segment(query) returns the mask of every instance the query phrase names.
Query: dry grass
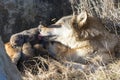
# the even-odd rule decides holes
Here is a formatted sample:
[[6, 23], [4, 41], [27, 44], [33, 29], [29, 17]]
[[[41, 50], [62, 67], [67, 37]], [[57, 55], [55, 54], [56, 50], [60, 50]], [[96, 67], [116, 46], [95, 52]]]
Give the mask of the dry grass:
[[[38, 68], [38, 74], [36, 75], [31, 74], [31, 72], [26, 70], [24, 75], [23, 76], [23, 80], [120, 80], [120, 61], [118, 60], [114, 62], [109, 64], [109, 65], [101, 67], [93, 73], [90, 72], [91, 71], [86, 72], [83, 71], [79, 69], [74, 69], [69, 66], [66, 66], [52, 59], [49, 59], [39, 58], [48, 64], [49, 69], [45, 71], [40, 68]], [[114, 3], [115, 0], [73, 0], [73, 2], [72, 4], [74, 9], [75, 9], [79, 12], [83, 10], [87, 10], [90, 14], [98, 17], [109, 31], [115, 33], [115, 34], [119, 34], [120, 32], [120, 2], [117, 4]], [[90, 73], [88, 74], [87, 74], [88, 72]], [[81, 4], [78, 3], [80, 2]]]
[[[73, 70], [75, 69], [68, 67], [70, 66], [66, 66], [59, 62], [53, 59], [46, 59], [41, 57], [37, 57], [40, 61], [45, 62], [48, 66], [48, 70], [44, 70], [39, 67], [38, 67], [38, 71], [37, 75], [33, 75], [31, 72], [31, 71], [26, 70], [25, 73], [24, 75], [23, 73], [23, 79], [26, 80], [77, 80], [81, 79], [85, 80], [86, 79], [85, 74], [82, 73], [85, 73], [79, 70]], [[37, 66], [39, 65], [35, 65]]]
[[[94, 73], [90, 71], [84, 72], [84, 71], [80, 69], [75, 69], [70, 67], [72, 66], [66, 66], [63, 64], [53, 59], [45, 59], [41, 57], [38, 57], [38, 59], [40, 59], [42, 61], [47, 63], [49, 69], [48, 70], [44, 70], [39, 67], [38, 66], [38, 63], [36, 63], [37, 65], [36, 65], [38, 68], [38, 72], [37, 75], [33, 75], [31, 71], [30, 70], [26, 70], [25, 73], [24, 75], [23, 73], [23, 80], [120, 80], [120, 61], [118, 60], [114, 62], [109, 64], [110, 65], [98, 67], [100, 68], [94, 72]], [[79, 66], [79, 63], [78, 64]]]

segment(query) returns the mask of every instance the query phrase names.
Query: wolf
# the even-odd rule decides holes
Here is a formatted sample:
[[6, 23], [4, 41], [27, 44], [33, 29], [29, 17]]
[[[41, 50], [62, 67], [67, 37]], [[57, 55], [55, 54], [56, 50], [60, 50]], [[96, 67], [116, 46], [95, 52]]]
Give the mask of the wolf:
[[23, 46], [22, 47], [18, 47], [14, 48], [11, 44], [12, 43], [8, 42], [4, 44], [7, 55], [9, 56], [13, 64], [14, 62], [15, 65], [19, 65], [19, 63], [21, 63], [29, 59], [30, 58], [32, 58], [37, 56], [48, 57], [46, 56], [53, 57], [49, 55], [46, 49], [43, 48], [42, 44], [37, 43], [33, 45], [32, 45], [28, 42], [23, 44]]
[[[67, 60], [76, 62], [81, 63], [81, 62], [86, 63], [86, 61], [91, 63], [95, 63], [106, 64], [112, 60], [115, 56], [115, 52], [117, 45], [119, 41], [117, 35], [110, 33], [106, 30], [104, 26], [99, 19], [93, 16], [89, 15], [86, 11], [82, 11], [81, 13], [74, 15], [67, 16], [63, 17], [56, 22], [56, 23], [51, 25], [47, 27], [46, 27], [42, 25], [39, 26], [40, 31], [40, 35], [42, 36], [44, 40], [48, 41], [52, 41], [57, 42], [57, 45], [56, 43], [47, 45], [47, 48], [49, 51], [53, 56], [65, 58]], [[58, 44], [59, 42], [61, 45], [59, 48]]]

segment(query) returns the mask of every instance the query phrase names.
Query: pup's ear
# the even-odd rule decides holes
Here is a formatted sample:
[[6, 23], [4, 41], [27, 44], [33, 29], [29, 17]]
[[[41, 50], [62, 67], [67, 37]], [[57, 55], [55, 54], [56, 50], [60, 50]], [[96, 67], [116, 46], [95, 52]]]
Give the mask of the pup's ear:
[[83, 26], [86, 22], [88, 17], [88, 15], [86, 11], [85, 11], [81, 12], [81, 13], [77, 15], [77, 22], [79, 26]]

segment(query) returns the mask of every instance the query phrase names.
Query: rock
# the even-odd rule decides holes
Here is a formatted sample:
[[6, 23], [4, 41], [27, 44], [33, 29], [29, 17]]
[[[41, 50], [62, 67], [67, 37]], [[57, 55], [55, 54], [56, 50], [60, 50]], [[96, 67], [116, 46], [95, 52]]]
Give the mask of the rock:
[[10, 59], [6, 53], [3, 45], [4, 45], [1, 39], [1, 36], [0, 38], [0, 79], [3, 80], [22, 80], [20, 73], [18, 71], [16, 66], [12, 63], [11, 64], [11, 60]]
[[2, 36], [3, 41], [6, 42], [7, 42], [12, 34], [19, 32], [23, 30], [28, 29], [33, 27], [37, 27], [39, 24], [41, 20], [43, 24], [47, 24], [48, 25], [55, 22], [57, 20], [63, 16], [67, 15], [72, 13], [70, 4], [69, 0], [1, 0], [0, 3], [0, 33]]

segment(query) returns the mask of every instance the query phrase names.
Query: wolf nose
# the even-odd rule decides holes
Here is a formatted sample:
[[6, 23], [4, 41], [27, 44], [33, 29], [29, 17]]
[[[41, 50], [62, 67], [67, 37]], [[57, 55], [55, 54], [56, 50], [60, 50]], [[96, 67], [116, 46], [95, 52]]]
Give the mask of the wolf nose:
[[41, 29], [39, 29], [39, 32], [41, 32]]
[[38, 27], [40, 33], [41, 31], [42, 26], [40, 25]]
[[41, 31], [41, 30], [44, 26], [40, 24], [38, 27], [39, 31], [40, 33]]
[[38, 29], [40, 29], [44, 27], [44, 26], [40, 24], [38, 27]]

